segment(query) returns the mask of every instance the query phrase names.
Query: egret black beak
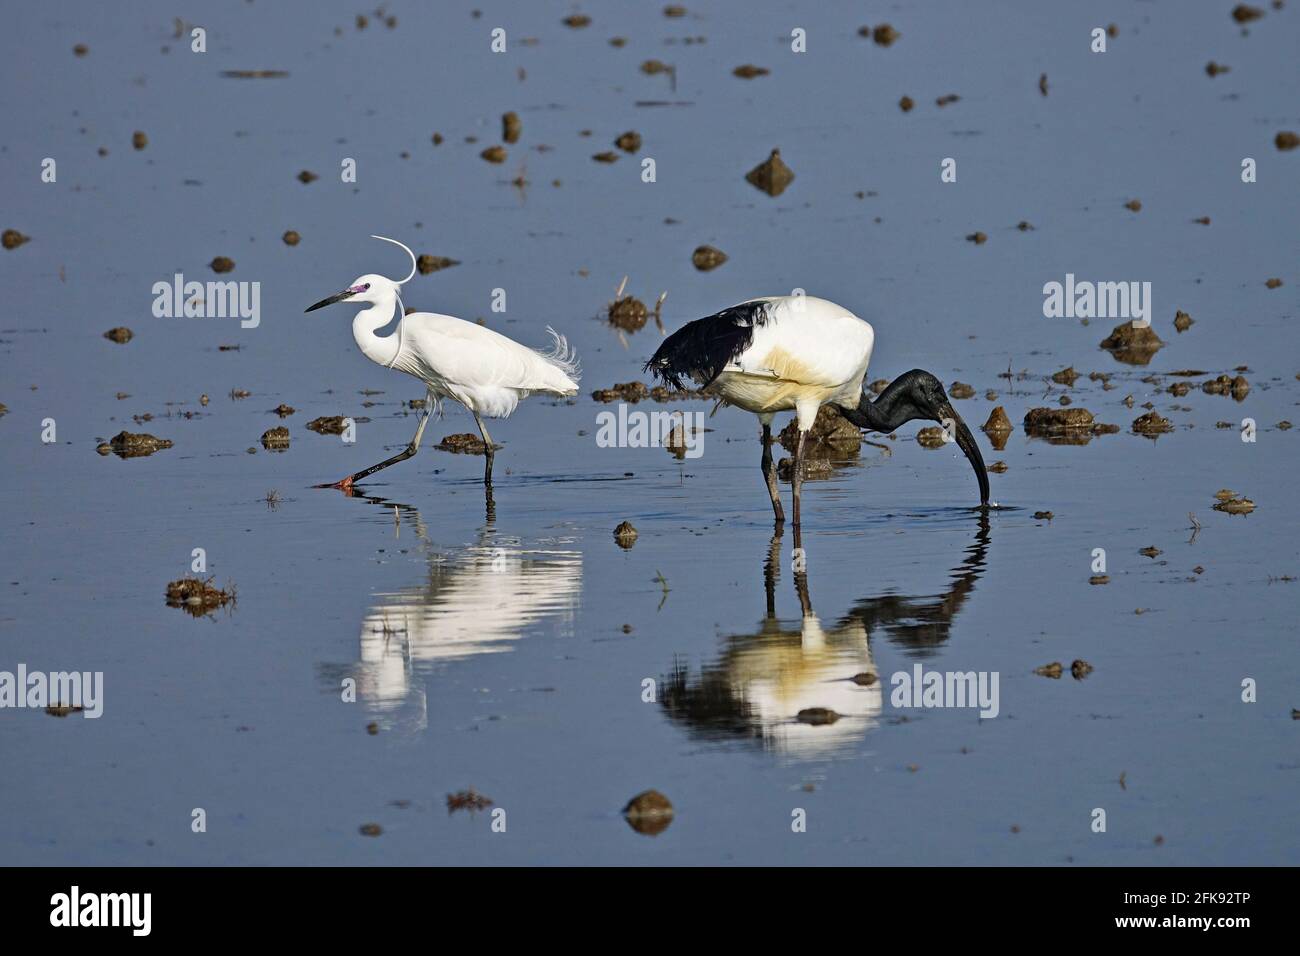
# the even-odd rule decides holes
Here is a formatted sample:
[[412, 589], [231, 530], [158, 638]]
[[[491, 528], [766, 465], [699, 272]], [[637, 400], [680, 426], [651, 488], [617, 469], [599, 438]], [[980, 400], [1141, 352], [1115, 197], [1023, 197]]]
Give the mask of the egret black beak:
[[353, 290], [350, 288], [322, 300], [305, 309], [305, 313], [313, 311], [344, 300], [353, 295]]
[[954, 439], [969, 461], [976, 475], [979, 485], [981, 507], [988, 507], [990, 490], [986, 467], [974, 436], [961, 418], [949, 403], [945, 403], [939, 410], [939, 419], [941, 423], [951, 420], [953, 424]]

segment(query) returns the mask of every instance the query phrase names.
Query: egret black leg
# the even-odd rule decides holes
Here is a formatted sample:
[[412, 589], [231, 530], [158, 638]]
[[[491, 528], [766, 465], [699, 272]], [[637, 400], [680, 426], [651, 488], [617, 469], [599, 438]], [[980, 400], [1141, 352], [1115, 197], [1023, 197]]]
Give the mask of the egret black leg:
[[777, 477], [772, 458], [771, 447], [772, 438], [770, 424], [765, 423], [762, 427], [762, 434], [761, 438], [763, 449], [761, 462], [762, 470], [772, 503], [775, 517], [775, 521], [778, 526], [783, 524], [785, 519], [777, 481]]
[[483, 421], [479, 413], [473, 412], [474, 416], [482, 437], [485, 447], [485, 469], [484, 484], [490, 486], [492, 482], [492, 474], [494, 451], [495, 447]]
[[332, 485], [322, 485], [316, 487], [328, 487], [350, 492], [354, 484], [373, 474], [390, 466], [414, 456], [417, 452], [434, 403], [432, 395], [427, 392], [425, 407], [420, 419], [416, 432], [406, 449], [392, 457], [356, 473]]
[[793, 504], [793, 526], [797, 531], [801, 524], [801, 513], [800, 508], [804, 452], [806, 431], [800, 430], [794, 458], [792, 474]]

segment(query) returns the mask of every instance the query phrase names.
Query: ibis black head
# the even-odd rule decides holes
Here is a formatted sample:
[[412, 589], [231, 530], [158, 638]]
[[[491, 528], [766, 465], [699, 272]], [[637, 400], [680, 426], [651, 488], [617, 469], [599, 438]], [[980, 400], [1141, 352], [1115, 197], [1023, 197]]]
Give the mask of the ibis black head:
[[964, 453], [974, 470], [979, 486], [981, 507], [988, 507], [990, 491], [986, 468], [976, 440], [970, 430], [952, 406], [941, 382], [932, 374], [923, 370], [914, 369], [898, 377], [872, 402], [864, 392], [857, 408], [839, 408], [842, 414], [860, 428], [887, 433], [893, 431], [908, 421], [919, 419], [937, 422]]

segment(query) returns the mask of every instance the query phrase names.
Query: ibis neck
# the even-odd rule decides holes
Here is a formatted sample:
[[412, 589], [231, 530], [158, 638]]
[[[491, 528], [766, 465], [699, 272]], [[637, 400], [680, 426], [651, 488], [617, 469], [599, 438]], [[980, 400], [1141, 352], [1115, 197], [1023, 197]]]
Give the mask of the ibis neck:
[[846, 417], [859, 427], [882, 433], [889, 433], [906, 423], [915, 419], [926, 417], [916, 406], [909, 396], [911, 382], [904, 376], [894, 380], [873, 402], [864, 392], [856, 409], [844, 410]]
[[383, 367], [391, 367], [399, 352], [401, 341], [400, 321], [395, 331], [386, 336], [379, 336], [377, 331], [391, 321], [397, 300], [395, 296], [386, 299], [357, 314], [352, 325], [354, 339], [367, 358]]

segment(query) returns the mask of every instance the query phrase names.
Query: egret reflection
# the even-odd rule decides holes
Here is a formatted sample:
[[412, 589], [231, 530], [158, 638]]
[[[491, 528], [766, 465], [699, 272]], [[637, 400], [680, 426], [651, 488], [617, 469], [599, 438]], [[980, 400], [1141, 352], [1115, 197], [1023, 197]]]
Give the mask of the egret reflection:
[[781, 535], [773, 537], [764, 565], [767, 611], [756, 631], [725, 637], [715, 660], [694, 672], [679, 659], [663, 682], [662, 705], [670, 720], [683, 726], [692, 737], [716, 742], [743, 741], [799, 760], [828, 757], [849, 749], [881, 722], [885, 687], [872, 654], [872, 641], [881, 635], [921, 655], [947, 640], [953, 622], [984, 571], [989, 541], [989, 518], [980, 513], [976, 536], [943, 593], [930, 596], [884, 595], [862, 599], [833, 624], [824, 624], [814, 611], [806, 572], [793, 573], [803, 615], [796, 624], [782, 624], [775, 612], [776, 585], [780, 575]]
[[414, 530], [427, 562], [426, 577], [417, 585], [373, 594], [373, 603], [360, 624], [358, 660], [352, 664], [329, 668], [325, 678], [334, 686], [344, 677], [355, 678], [357, 699], [391, 725], [417, 730], [428, 726], [424, 679], [429, 671], [473, 656], [509, 652], [515, 642], [543, 624], [571, 634], [582, 588], [582, 552], [562, 547], [524, 546], [520, 540], [497, 534], [489, 523], [474, 544], [447, 552], [432, 547], [416, 509], [374, 499], [387, 508], [397, 508], [400, 535], [403, 521]]

